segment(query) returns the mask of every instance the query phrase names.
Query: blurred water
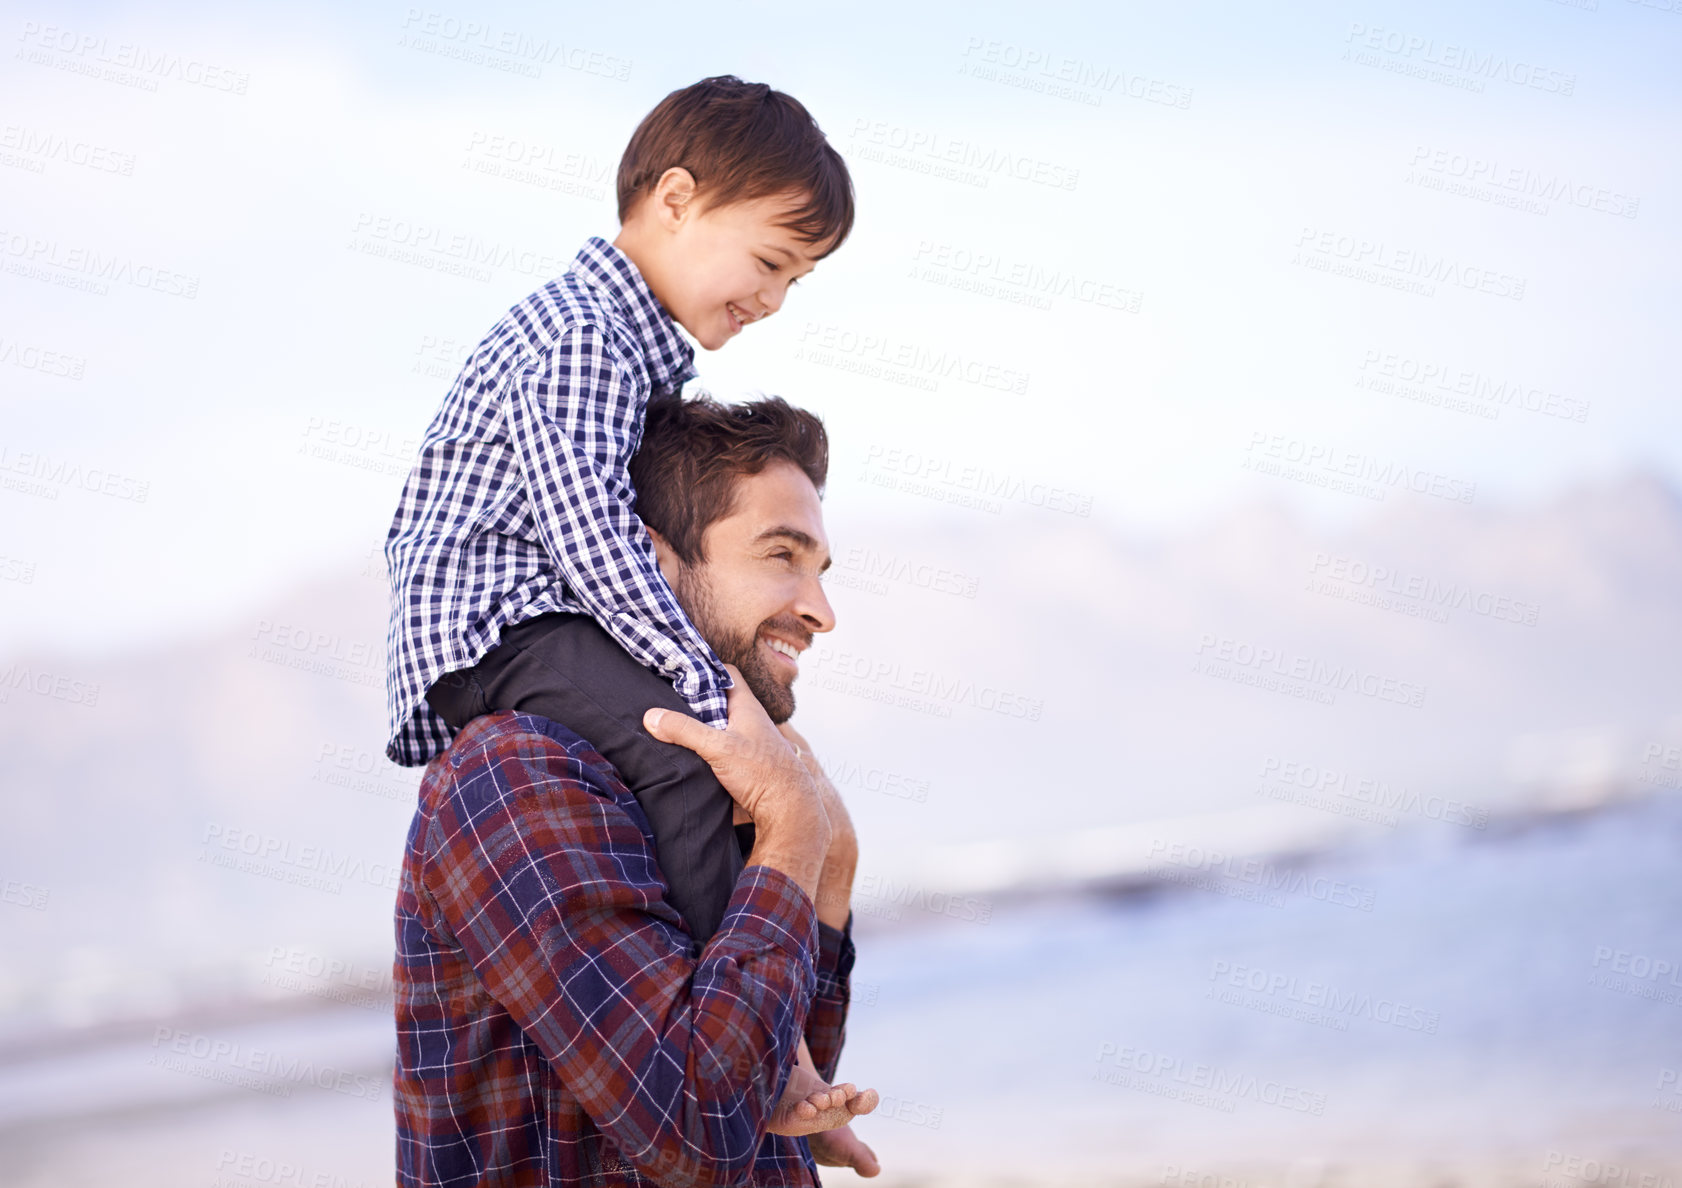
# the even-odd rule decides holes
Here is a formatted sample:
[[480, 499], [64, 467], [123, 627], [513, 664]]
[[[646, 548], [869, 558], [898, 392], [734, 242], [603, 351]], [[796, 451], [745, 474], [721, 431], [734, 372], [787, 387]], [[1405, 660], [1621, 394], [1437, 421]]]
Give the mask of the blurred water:
[[[1632, 1169], [1669, 1167], [1682, 1151], [1682, 946], [1682, 800], [1667, 795], [1579, 817], [1542, 819], [1480, 833], [1445, 827], [1386, 837], [1331, 855], [1303, 871], [1371, 891], [1371, 912], [1287, 892], [1280, 907], [1196, 888], [998, 905], [986, 923], [929, 915], [889, 928], [858, 918], [859, 955], [844, 1077], [883, 1091], [883, 1110], [858, 1126], [889, 1169], [891, 1179], [1162, 1181], [1162, 1168], [1435, 1162], [1448, 1167], [1497, 1164], [1530, 1183], [1564, 1157], [1621, 1161]], [[226, 1084], [192, 1067], [155, 1067], [172, 1042], [154, 1030], [72, 1052], [47, 1052], [0, 1067], [0, 1154], [24, 1183], [98, 1183], [116, 1149], [146, 1149], [162, 1183], [237, 1182], [241, 1160], [282, 1159], [351, 1184], [390, 1182], [389, 1011], [354, 1005], [252, 1023], [179, 1027], [229, 1048], [252, 1076]], [[313, 1088], [298, 1067], [342, 1073], [335, 1092]]]

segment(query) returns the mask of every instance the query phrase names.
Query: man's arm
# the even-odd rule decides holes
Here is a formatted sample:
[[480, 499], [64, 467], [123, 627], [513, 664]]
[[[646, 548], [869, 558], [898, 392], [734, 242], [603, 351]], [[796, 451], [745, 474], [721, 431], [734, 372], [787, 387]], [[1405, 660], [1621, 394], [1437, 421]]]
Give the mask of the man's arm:
[[806, 1022], [805, 1035], [817, 1071], [825, 1080], [834, 1081], [845, 1036], [845, 1023], [850, 1001], [850, 977], [855, 955], [850, 933], [850, 900], [858, 857], [856, 834], [841, 797], [803, 736], [786, 722], [778, 726], [817, 786], [831, 829], [831, 841], [825, 854], [815, 902], [819, 927], [819, 951], [816, 964], [817, 990]]
[[538, 535], [572, 593], [633, 658], [667, 677], [704, 722], [722, 727], [727, 719], [727, 678], [722, 664], [685, 615], [660, 572], [645, 528], [632, 509], [634, 496], [626, 470], [640, 438], [642, 409], [633, 385], [598, 327], [585, 324], [565, 330], [545, 357], [545, 363], [515, 377], [505, 405], [511, 440], [532, 501]]
[[814, 985], [815, 918], [808, 896], [790, 875], [769, 865], [748, 866], [739, 880], [720, 928], [697, 961], [689, 958], [689, 940], [662, 894], [662, 881], [647, 840], [588, 745], [558, 727], [555, 734], [511, 729], [464, 759], [437, 801], [424, 841], [423, 885], [444, 929], [461, 945], [482, 983], [540, 1049], [598, 1127], [639, 1170], [670, 1185], [738, 1183], [749, 1171], [794, 1055]]

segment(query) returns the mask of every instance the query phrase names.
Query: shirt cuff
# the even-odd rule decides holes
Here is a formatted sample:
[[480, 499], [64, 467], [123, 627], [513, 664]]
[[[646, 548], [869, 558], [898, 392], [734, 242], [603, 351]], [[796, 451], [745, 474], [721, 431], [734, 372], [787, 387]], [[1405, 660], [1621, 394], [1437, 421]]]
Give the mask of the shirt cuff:
[[780, 947], [798, 960], [808, 995], [812, 992], [819, 946], [817, 913], [805, 891], [791, 876], [770, 866], [755, 864], [742, 869], [717, 931], [703, 950], [703, 959], [713, 956], [720, 945], [731, 949], [769, 946]]

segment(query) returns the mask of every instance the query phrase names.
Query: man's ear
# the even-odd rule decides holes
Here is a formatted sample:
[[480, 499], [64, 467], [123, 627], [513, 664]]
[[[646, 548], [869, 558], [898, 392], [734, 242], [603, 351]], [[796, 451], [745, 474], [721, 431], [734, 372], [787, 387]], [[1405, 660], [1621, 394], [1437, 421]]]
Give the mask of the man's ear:
[[675, 552], [661, 534], [645, 524], [646, 529], [652, 541], [660, 569], [668, 584], [675, 590], [680, 562]]

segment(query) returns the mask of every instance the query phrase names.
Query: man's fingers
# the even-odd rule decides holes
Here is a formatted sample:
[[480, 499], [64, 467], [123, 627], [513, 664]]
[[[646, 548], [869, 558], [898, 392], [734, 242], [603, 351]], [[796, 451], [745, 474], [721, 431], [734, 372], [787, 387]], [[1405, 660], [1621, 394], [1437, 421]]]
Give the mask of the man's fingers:
[[873, 1111], [879, 1103], [879, 1096], [876, 1090], [868, 1089], [853, 1096], [847, 1103], [849, 1110], [855, 1115], [867, 1114]]
[[720, 734], [689, 715], [659, 708], [651, 708], [645, 712], [643, 723], [650, 734], [660, 741], [687, 747], [709, 761], [715, 756]]
[[861, 1140], [857, 1140], [855, 1135], [854, 1140], [857, 1145], [857, 1149], [849, 1152], [851, 1159], [850, 1166], [862, 1177], [872, 1177], [880, 1174], [880, 1164], [872, 1149]]

